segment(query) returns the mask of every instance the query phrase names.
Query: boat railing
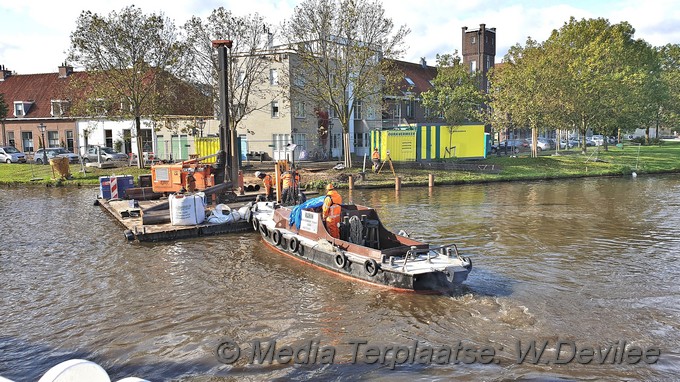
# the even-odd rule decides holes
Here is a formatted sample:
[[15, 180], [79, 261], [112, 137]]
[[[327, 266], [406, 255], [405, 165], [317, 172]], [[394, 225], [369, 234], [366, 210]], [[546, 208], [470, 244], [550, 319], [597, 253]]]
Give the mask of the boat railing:
[[[456, 244], [448, 244], [445, 245], [427, 248], [419, 248], [415, 246], [411, 246], [411, 248], [406, 254], [402, 268], [402, 271], [404, 271], [409, 259], [413, 261], [425, 261], [431, 262], [432, 258], [435, 258], [441, 255], [444, 256], [452, 257], [452, 251], [458, 259], [462, 259], [458, 251]], [[426, 259], [418, 259], [420, 254], [427, 254]], [[431, 255], [434, 253], [434, 256]]]

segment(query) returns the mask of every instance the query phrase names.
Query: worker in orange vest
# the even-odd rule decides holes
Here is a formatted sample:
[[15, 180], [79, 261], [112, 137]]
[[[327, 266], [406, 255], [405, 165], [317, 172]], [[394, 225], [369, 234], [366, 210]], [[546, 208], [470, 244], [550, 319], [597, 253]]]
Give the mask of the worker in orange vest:
[[378, 173], [380, 162], [380, 155], [379, 151], [377, 147], [375, 147], [373, 152], [372, 155], [372, 159], [374, 172]]
[[341, 211], [342, 197], [334, 188], [333, 184], [329, 183], [326, 188], [327, 192], [322, 209], [322, 218], [326, 225], [326, 229], [332, 237], [337, 238], [341, 237], [338, 225], [341, 219]]
[[281, 177], [282, 181], [282, 194], [281, 203], [289, 205], [297, 203], [299, 196], [300, 176], [298, 172], [293, 169], [292, 170], [284, 172]]
[[255, 176], [263, 181], [264, 189], [265, 187], [266, 200], [268, 201], [272, 201], [273, 199], [273, 181], [271, 176], [263, 172], [257, 171], [256, 170], [255, 175]]

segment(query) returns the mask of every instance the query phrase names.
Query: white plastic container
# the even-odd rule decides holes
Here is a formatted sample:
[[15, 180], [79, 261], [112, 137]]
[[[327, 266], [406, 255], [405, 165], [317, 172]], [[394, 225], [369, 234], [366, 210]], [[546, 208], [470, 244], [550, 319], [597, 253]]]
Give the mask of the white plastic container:
[[205, 214], [204, 193], [198, 193], [196, 194], [184, 195], [170, 194], [169, 199], [171, 225], [176, 226], [191, 225], [195, 225], [203, 223], [205, 219]]

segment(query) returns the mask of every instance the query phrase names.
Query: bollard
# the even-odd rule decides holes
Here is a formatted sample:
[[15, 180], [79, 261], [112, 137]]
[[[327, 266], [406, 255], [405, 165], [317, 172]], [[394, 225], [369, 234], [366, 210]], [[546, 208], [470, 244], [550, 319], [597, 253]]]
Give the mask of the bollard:
[[430, 173], [429, 176], [429, 186], [430, 188], [434, 187], [434, 174]]
[[396, 177], [395, 182], [395, 190], [398, 191], [401, 189], [401, 177]]
[[348, 178], [348, 182], [349, 190], [353, 190], [354, 186], [353, 176], [351, 175], [349, 175]]

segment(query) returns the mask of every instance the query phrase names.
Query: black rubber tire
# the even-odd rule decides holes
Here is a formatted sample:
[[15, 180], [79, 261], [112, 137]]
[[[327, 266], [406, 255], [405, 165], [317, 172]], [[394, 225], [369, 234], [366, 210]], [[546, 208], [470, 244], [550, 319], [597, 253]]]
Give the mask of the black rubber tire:
[[260, 225], [259, 220], [257, 218], [253, 218], [252, 220], [252, 224], [254, 231], [259, 231]]
[[89, 159], [87, 158], [83, 158], [83, 163], [89, 163]]
[[276, 246], [280, 246], [282, 241], [282, 234], [280, 230], [276, 229], [275, 229], [272, 234], [272, 240]]
[[338, 266], [338, 268], [344, 268], [346, 264], [347, 260], [346, 256], [344, 254], [338, 253], [336, 255], [334, 259], [336, 266]]
[[266, 225], [260, 224], [260, 230], [265, 237], [269, 237], [269, 234], [268, 229]]
[[364, 264], [364, 269], [369, 276], [371, 277], [375, 276], [378, 272], [379, 268], [379, 266], [376, 261], [376, 260], [372, 259], [368, 259]]
[[295, 238], [297, 237], [292, 237], [289, 242], [289, 249], [294, 253], [298, 252], [300, 244], [299, 239]]
[[42, 165], [43, 163], [42, 159], [38, 159], [37, 158], [36, 163]]

